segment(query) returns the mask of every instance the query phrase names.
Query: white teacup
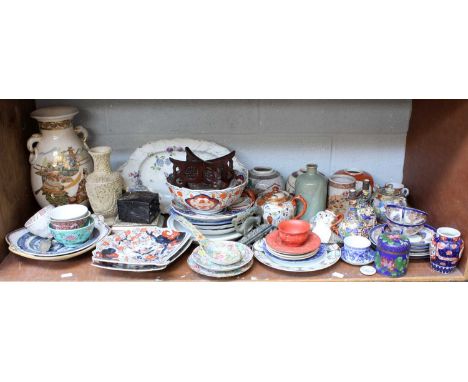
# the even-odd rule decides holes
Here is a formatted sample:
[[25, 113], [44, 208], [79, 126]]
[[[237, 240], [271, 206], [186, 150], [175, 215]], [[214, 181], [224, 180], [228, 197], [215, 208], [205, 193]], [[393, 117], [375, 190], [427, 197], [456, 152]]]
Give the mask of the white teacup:
[[31, 233], [37, 236], [44, 238], [49, 238], [52, 236], [49, 230], [49, 219], [51, 211], [55, 208], [50, 205], [43, 208], [31, 217], [24, 225], [27, 230]]

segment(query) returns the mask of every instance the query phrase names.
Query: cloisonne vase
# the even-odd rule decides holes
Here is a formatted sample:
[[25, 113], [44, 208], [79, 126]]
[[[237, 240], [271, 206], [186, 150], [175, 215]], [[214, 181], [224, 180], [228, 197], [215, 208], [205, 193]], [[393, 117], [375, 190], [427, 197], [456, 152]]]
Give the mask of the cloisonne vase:
[[119, 173], [111, 171], [110, 160], [111, 148], [107, 146], [101, 146], [90, 149], [89, 153], [93, 159], [94, 165], [94, 172], [87, 177], [86, 188], [91, 206], [94, 212], [109, 220], [117, 216], [117, 199], [122, 195], [123, 181]]
[[461, 237], [461, 233], [455, 229], [447, 227], [440, 227], [434, 236], [430, 246], [430, 260], [432, 268], [436, 271], [447, 274], [454, 271], [462, 255], [464, 248], [464, 243]]
[[73, 126], [72, 118], [80, 112], [74, 107], [48, 107], [46, 108], [38, 109], [31, 113], [31, 117], [38, 121], [40, 133], [32, 135], [27, 142], [27, 147], [30, 152], [29, 161], [31, 165], [31, 182], [34, 195], [41, 208], [50, 205], [57, 206], [65, 204], [88, 204], [88, 198], [85, 187], [87, 175], [93, 170], [93, 163], [88, 153], [88, 147], [86, 143], [88, 132], [83, 126]]
[[[318, 172], [316, 164], [308, 164], [306, 172], [298, 176], [295, 185], [295, 189], [296, 195], [301, 195], [307, 202], [307, 208], [301, 219], [308, 221], [320, 211], [324, 211], [326, 207], [327, 189], [327, 185], [328, 181], [327, 178]], [[304, 210], [304, 206], [298, 206], [298, 212], [300, 213]]]
[[379, 237], [377, 245], [377, 249], [374, 260], [376, 269], [379, 274], [392, 277], [400, 277], [406, 274], [409, 262], [410, 242], [406, 236], [390, 232], [388, 233], [382, 233]]

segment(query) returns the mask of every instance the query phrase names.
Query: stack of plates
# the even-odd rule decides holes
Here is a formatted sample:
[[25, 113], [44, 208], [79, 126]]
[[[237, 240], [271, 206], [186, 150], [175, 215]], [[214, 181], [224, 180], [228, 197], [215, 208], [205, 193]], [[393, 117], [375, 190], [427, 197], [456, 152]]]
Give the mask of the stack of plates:
[[5, 239], [9, 246], [9, 251], [20, 256], [36, 260], [51, 261], [60, 261], [69, 259], [85, 253], [93, 249], [99, 241], [103, 239], [110, 232], [110, 228], [102, 222], [96, 221], [95, 227], [89, 239], [84, 243], [71, 247], [67, 247], [58, 242], [54, 239], [51, 240], [51, 246], [47, 252], [42, 253], [40, 249], [42, 241], [46, 240], [29, 232], [26, 228], [19, 229], [8, 234]]
[[309, 272], [322, 270], [335, 264], [341, 258], [341, 249], [336, 245], [330, 245], [322, 244], [314, 255], [301, 260], [297, 259], [287, 259], [283, 256], [278, 258], [278, 253], [272, 253], [269, 248], [265, 239], [263, 239], [254, 243], [254, 255], [257, 260], [269, 267], [279, 270], [290, 272]]
[[283, 243], [279, 236], [279, 231], [275, 230], [267, 235], [265, 239], [265, 247], [270, 254], [277, 258], [285, 260], [306, 260], [316, 255], [320, 248], [320, 238], [315, 234], [311, 232], [306, 242], [300, 246], [290, 246]]
[[[429, 249], [433, 236], [437, 232], [434, 228], [426, 224], [420, 232], [414, 235], [408, 237], [410, 244], [410, 258], [417, 259], [425, 259], [429, 258]], [[369, 234], [369, 238], [374, 246], [377, 246], [378, 238], [383, 231], [390, 231], [389, 227], [385, 224], [381, 224], [376, 226], [372, 228]]]
[[186, 251], [192, 242], [190, 235], [182, 232], [151, 226], [145, 227], [137, 227], [114, 231], [113, 234], [108, 236], [99, 243], [93, 252], [92, 265], [101, 268], [112, 270], [140, 272], [157, 271], [164, 269]]
[[245, 272], [250, 269], [253, 263], [253, 253], [250, 248], [240, 243], [233, 243], [235, 242], [229, 244], [236, 247], [240, 254], [240, 260], [236, 260], [233, 262], [225, 262], [227, 261], [220, 262], [215, 259], [209, 257], [200, 247], [196, 247], [187, 260], [189, 267], [195, 272], [205, 276], [217, 278], [224, 278], [237, 276]]
[[221, 241], [228, 241], [237, 240], [243, 236], [235, 230], [232, 220], [241, 213], [252, 206], [252, 202], [248, 197], [240, 199], [240, 202], [220, 212], [213, 214], [202, 214], [196, 213], [181, 205], [173, 202], [170, 209], [171, 216], [169, 218], [167, 224], [170, 229], [186, 232], [188, 232], [183, 226], [174, 219], [173, 215], [178, 215], [185, 218], [210, 240]]

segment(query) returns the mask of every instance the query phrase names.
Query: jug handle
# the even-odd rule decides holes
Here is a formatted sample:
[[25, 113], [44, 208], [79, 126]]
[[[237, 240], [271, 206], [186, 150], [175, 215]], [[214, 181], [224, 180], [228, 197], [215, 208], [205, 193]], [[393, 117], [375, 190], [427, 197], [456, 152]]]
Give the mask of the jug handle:
[[38, 155], [37, 144], [41, 141], [42, 137], [42, 135], [37, 133], [35, 133], [28, 139], [27, 143], [27, 147], [30, 153], [29, 159], [29, 163], [31, 164], [35, 163], [36, 160]]
[[298, 200], [302, 203], [304, 208], [303, 209], [298, 215], [293, 218], [294, 219], [299, 219], [304, 215], [306, 211], [308, 206], [307, 201], [301, 196], [303, 195], [297, 195], [291, 199], [294, 207], [296, 208], [297, 204], [297, 200]]
[[88, 134], [89, 136], [87, 129], [82, 126], [83, 125], [77, 125], [79, 126], [75, 126], [74, 129], [75, 132], [80, 138], [82, 140], [85, 147], [85, 148], [89, 150], [89, 148], [87, 144]]

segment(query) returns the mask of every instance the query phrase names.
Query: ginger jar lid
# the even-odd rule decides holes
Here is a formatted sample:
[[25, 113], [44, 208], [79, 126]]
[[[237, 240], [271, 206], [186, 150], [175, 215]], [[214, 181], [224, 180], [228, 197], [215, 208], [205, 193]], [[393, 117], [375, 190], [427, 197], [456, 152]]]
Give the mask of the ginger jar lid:
[[410, 242], [407, 236], [398, 233], [392, 232], [388, 233], [383, 233], [379, 236], [377, 246], [380, 249], [392, 252], [403, 253], [410, 251]]

